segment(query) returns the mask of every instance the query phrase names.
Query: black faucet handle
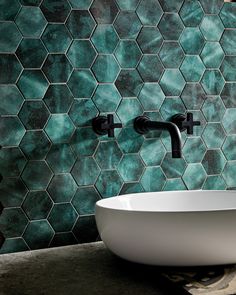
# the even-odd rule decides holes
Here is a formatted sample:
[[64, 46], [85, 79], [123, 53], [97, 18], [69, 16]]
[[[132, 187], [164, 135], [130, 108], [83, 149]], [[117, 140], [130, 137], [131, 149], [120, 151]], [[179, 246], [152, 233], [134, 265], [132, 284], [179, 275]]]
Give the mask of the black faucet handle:
[[94, 132], [98, 134], [99, 135], [103, 135], [108, 134], [108, 137], [114, 137], [114, 130], [117, 128], [122, 128], [122, 124], [120, 123], [114, 123], [114, 117], [112, 114], [108, 114], [106, 118], [106, 116], [101, 116], [95, 117], [92, 121], [92, 125]]
[[193, 134], [193, 128], [194, 126], [198, 126], [201, 124], [200, 121], [194, 121], [193, 118], [193, 114], [191, 113], [187, 113], [187, 115], [183, 114], [177, 114], [175, 115], [171, 118], [171, 122], [177, 125], [180, 131], [182, 132], [186, 130], [187, 130], [187, 134]]

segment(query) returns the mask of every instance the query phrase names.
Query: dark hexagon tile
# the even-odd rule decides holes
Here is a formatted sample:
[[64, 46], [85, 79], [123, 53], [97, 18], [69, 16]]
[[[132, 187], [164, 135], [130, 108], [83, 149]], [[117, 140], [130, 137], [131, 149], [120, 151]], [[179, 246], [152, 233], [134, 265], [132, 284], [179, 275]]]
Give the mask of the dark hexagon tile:
[[207, 151], [202, 161], [202, 164], [205, 170], [208, 175], [221, 174], [222, 170], [223, 170], [226, 163], [226, 160], [221, 150], [219, 149], [220, 150], [214, 149], [216, 150], [207, 150]]
[[25, 102], [19, 114], [19, 117], [23, 124], [25, 125], [26, 129], [43, 129], [43, 128], [47, 121], [50, 115], [45, 105], [42, 101], [28, 101], [26, 102]]
[[161, 76], [164, 69], [162, 64], [158, 56], [156, 55], [143, 55], [143, 56], [138, 66], [138, 70], [144, 82], [158, 82]]
[[227, 134], [236, 134], [236, 109], [234, 108], [230, 109], [226, 109], [225, 115], [224, 116], [222, 120], [222, 123]]
[[29, 160], [43, 160], [46, 156], [50, 148], [51, 144], [49, 140], [43, 131], [37, 130], [33, 130], [31, 131], [27, 131], [24, 136], [20, 144], [21, 149]]
[[176, 96], [180, 95], [185, 85], [185, 81], [181, 73], [178, 69], [166, 69], [160, 81], [160, 84], [165, 95], [170, 96]]
[[0, 254], [7, 254], [16, 252], [20, 252], [29, 250], [29, 249], [25, 242], [22, 238], [9, 238], [11, 239], [6, 239], [0, 250]]
[[147, 166], [155, 166], [160, 165], [165, 155], [166, 151], [161, 141], [156, 139], [149, 139], [145, 140], [140, 150], [140, 155], [144, 162]]
[[201, 53], [201, 58], [206, 67], [211, 68], [219, 68], [224, 57], [224, 52], [218, 42], [207, 42], [204, 47]]
[[35, 192], [31, 192], [27, 195], [22, 207], [24, 211], [27, 215], [30, 220], [46, 219], [52, 207], [53, 203], [50, 198], [46, 191], [36, 191]]
[[112, 24], [118, 12], [118, 9], [115, 0], [95, 0], [90, 8], [90, 10], [93, 16], [98, 24]]
[[28, 37], [37, 38], [41, 35], [47, 23], [39, 7], [22, 7], [19, 14], [17, 15], [16, 22], [17, 25], [24, 37]]
[[70, 231], [72, 228], [78, 216], [78, 215], [75, 210], [70, 203], [65, 203], [63, 204], [55, 204], [52, 209], [49, 215], [48, 220], [51, 225], [55, 231], [56, 232], [63, 232]]
[[177, 178], [175, 179], [167, 179], [165, 186], [164, 185], [163, 191], [180, 191], [185, 190], [187, 189], [181, 178]]
[[18, 0], [13, 0], [11, 1], [11, 5], [9, 5], [9, 1], [7, 0], [2, 0], [0, 4], [0, 20], [3, 21], [7, 21], [14, 20], [21, 6], [20, 5]]
[[198, 163], [194, 163], [196, 164], [189, 164], [187, 167], [183, 176], [183, 179], [188, 189], [191, 190], [201, 189], [207, 176], [207, 175], [202, 165]]
[[213, 176], [208, 176], [204, 184], [203, 189], [204, 190], [226, 190], [227, 186], [224, 180], [221, 176], [217, 175], [211, 175]]
[[25, 129], [18, 117], [0, 117], [0, 132], [1, 134], [0, 145], [5, 146], [18, 146], [21, 140], [24, 135], [25, 131]]
[[109, 141], [105, 142], [100, 142], [95, 154], [95, 159], [101, 169], [115, 169], [119, 162], [120, 162], [122, 155], [122, 153], [118, 145], [115, 141]]
[[0, 84], [15, 84], [22, 70], [22, 67], [18, 60], [14, 54], [0, 54]]
[[234, 45], [236, 41], [236, 30], [229, 29], [225, 29], [221, 39], [220, 42], [221, 45], [224, 51], [227, 55], [234, 55], [236, 54], [236, 50]]
[[26, 68], [40, 68], [47, 55], [47, 52], [41, 40], [37, 39], [28, 38], [22, 40], [16, 52], [17, 55], [21, 62], [25, 69]]
[[136, 97], [139, 93], [142, 87], [143, 83], [143, 81], [140, 76], [137, 70], [121, 70], [121, 71], [115, 83], [116, 86], [119, 91], [123, 97]]
[[202, 8], [199, 2], [200, 1], [194, 0], [190, 1], [186, 1], [181, 8], [180, 12], [180, 16], [185, 26], [190, 27], [194, 27], [198, 26], [201, 22], [204, 15]]
[[182, 176], [184, 172], [186, 167], [186, 163], [183, 157], [178, 159], [172, 158], [172, 153], [168, 152], [165, 156], [161, 164], [161, 167], [163, 171], [168, 179], [173, 178], [177, 178]]
[[19, 31], [16, 26], [13, 22], [1, 22], [0, 25], [0, 52], [5, 52], [9, 53], [11, 52], [15, 52], [16, 49], [20, 42], [22, 37]]
[[143, 27], [139, 35], [138, 36], [137, 41], [143, 53], [148, 54], [157, 54], [159, 51], [163, 41], [162, 34], [161, 36], [160, 32], [157, 27]]
[[71, 10], [70, 6], [67, 1], [63, 0], [43, 0], [43, 1], [40, 7], [44, 15], [48, 22], [60, 22], [64, 23]]
[[183, 24], [178, 14], [174, 13], [170, 14], [165, 13], [160, 22], [158, 25], [160, 31], [162, 35], [165, 40], [178, 40], [184, 28]]
[[20, 2], [22, 5], [29, 6], [39, 6], [41, 4], [42, 0], [20, 0]]
[[159, 56], [163, 64], [166, 68], [178, 68], [182, 62], [182, 61], [184, 57], [184, 53], [182, 48], [178, 42], [174, 41], [165, 41], [159, 53]]
[[186, 55], [180, 68], [181, 71], [184, 77], [187, 82], [198, 82], [201, 78], [205, 70], [205, 67], [201, 60], [199, 56], [195, 55]]
[[97, 83], [93, 75], [90, 70], [74, 70], [68, 82], [68, 85], [74, 96], [74, 97], [79, 98], [90, 98], [92, 95], [97, 85]]
[[208, 148], [220, 148], [222, 145], [225, 139], [225, 135], [226, 136], [223, 128], [221, 124], [219, 123], [209, 123], [205, 126], [207, 127], [204, 129], [202, 137], [206, 144]]
[[205, 42], [204, 38], [199, 28], [194, 28], [188, 27], [186, 28], [185, 28], [180, 38], [180, 42], [186, 54], [200, 54], [200, 53]]
[[223, 177], [226, 183], [229, 188], [231, 187], [235, 187], [236, 185], [236, 181], [235, 177], [236, 173], [236, 162], [234, 161], [230, 161], [226, 163], [224, 170], [222, 174]]
[[185, 86], [183, 91], [181, 95], [181, 98], [184, 103], [186, 108], [189, 110], [199, 110], [206, 99], [206, 95], [201, 85], [197, 83], [187, 83]]
[[234, 147], [236, 146], [236, 135], [229, 135], [231, 136], [227, 136], [225, 141], [222, 147], [222, 150], [227, 160], [236, 160], [236, 155]]
[[8, 209], [4, 209], [1, 215], [1, 230], [4, 234], [4, 238], [9, 238], [21, 236], [28, 222], [27, 218], [26, 217], [21, 208], [6, 208]]
[[48, 187], [48, 191], [52, 199], [53, 199], [54, 203], [69, 202], [71, 201], [77, 190], [77, 185], [74, 180], [70, 173], [66, 173], [68, 174], [64, 174], [54, 175], [54, 176], [51, 182]]
[[103, 198], [106, 198], [118, 195], [121, 189], [123, 182], [116, 170], [103, 170], [99, 176], [95, 184], [97, 189]]
[[98, 81], [99, 82], [106, 83], [110, 83], [114, 82], [120, 70], [119, 66], [113, 55], [99, 55], [94, 63], [92, 67], [92, 70], [94, 74]]
[[69, 89], [66, 85], [62, 84], [58, 84], [56, 85], [50, 85], [44, 97], [44, 101], [49, 109], [51, 113], [67, 113], [71, 106], [73, 101], [73, 96]]
[[222, 76], [221, 72], [217, 70], [206, 70], [201, 80], [201, 84], [205, 91], [207, 95], [219, 95], [222, 90], [223, 87], [225, 82], [224, 83], [224, 79]]
[[90, 6], [92, 2], [92, 0], [69, 0], [70, 5], [71, 3], [72, 8], [83, 10], [85, 10], [89, 9]]
[[201, 162], [203, 158], [206, 151], [206, 147], [201, 138], [199, 137], [189, 137], [191, 138], [187, 138], [183, 148], [183, 153], [185, 160], [189, 163], [196, 163]]
[[117, 109], [117, 114], [124, 125], [132, 125], [135, 118], [136, 117], [140, 115], [142, 115], [143, 111], [140, 102], [137, 100], [139, 99], [123, 99], [119, 106], [118, 111]]
[[205, 15], [200, 26], [200, 29], [203, 35], [207, 41], [219, 41], [223, 33], [224, 29], [224, 27], [218, 15]]
[[73, 245], [78, 243], [75, 237], [72, 232], [65, 232], [63, 233], [56, 233], [51, 241], [49, 246], [52, 247], [59, 247], [64, 246]]
[[139, 100], [141, 103], [145, 111], [152, 110], [159, 110], [165, 98], [165, 96], [161, 88], [158, 83], [145, 83], [141, 91], [138, 96]]
[[144, 165], [140, 158], [141, 157], [137, 154], [126, 154], [128, 155], [124, 155], [117, 167], [119, 173], [125, 182], [134, 181], [138, 181], [143, 173]]
[[144, 192], [144, 189], [140, 183], [136, 182], [132, 182], [130, 183], [124, 183], [120, 192], [120, 195], [131, 194], [135, 193], [139, 193]]
[[159, 22], [162, 16], [163, 12], [158, 0], [151, 0], [149, 1], [141, 0], [137, 9], [137, 14], [139, 17], [143, 25], [154, 26], [156, 26]]
[[[93, 185], [95, 182], [100, 172], [100, 170], [97, 164], [93, 158], [91, 157], [83, 157], [85, 158], [79, 157], [81, 158], [78, 158], [71, 172], [78, 185]], [[111, 185], [111, 183], [108, 177], [107, 181], [109, 184], [110, 187]]]
[[225, 57], [221, 65], [220, 69], [222, 74], [226, 81], [236, 81], [235, 67], [236, 65], [236, 57], [234, 56], [225, 56]]
[[139, 152], [140, 149], [144, 140], [144, 137], [136, 132], [133, 127], [125, 127], [127, 128], [122, 128], [122, 129], [117, 139], [119, 145], [121, 149], [124, 153], [135, 153]]
[[201, 6], [202, 6], [205, 13], [208, 14], [215, 14], [219, 13], [222, 7], [224, 2], [221, 0], [214, 0], [210, 1], [200, 0]]
[[225, 82], [224, 87], [221, 93], [221, 98], [223, 102], [227, 109], [228, 108], [232, 108], [236, 107], [236, 83], [226, 83]]
[[118, 45], [115, 52], [115, 55], [119, 63], [122, 68], [135, 68], [137, 65], [140, 59], [142, 54], [137, 44], [134, 40], [121, 40]]
[[89, 38], [92, 33], [94, 29], [96, 24], [94, 20], [89, 12], [84, 10], [73, 10], [70, 15], [67, 21], [66, 25], [69, 30], [74, 38], [77, 39], [84, 39]]
[[37, 221], [31, 221], [28, 225], [23, 235], [24, 240], [25, 240], [28, 245], [32, 250], [36, 249], [47, 248], [54, 234], [54, 231], [46, 220], [39, 220]]
[[23, 94], [26, 99], [42, 99], [48, 87], [48, 82], [41, 70], [24, 70], [17, 83], [17, 85]]
[[93, 242], [97, 241], [98, 235], [99, 235], [96, 224], [95, 217], [93, 216], [85, 216], [78, 219], [73, 229], [73, 232], [76, 237], [77, 241], [80, 243], [86, 243]]
[[121, 39], [134, 39], [137, 37], [142, 25], [136, 13], [132, 11], [121, 11], [115, 21], [114, 26], [118, 34]]
[[[164, 187], [166, 180], [166, 178], [162, 170], [159, 166], [155, 166], [157, 167], [147, 167], [145, 170], [143, 175], [141, 179], [141, 183], [143, 187], [146, 192], [159, 191]], [[157, 180], [158, 178], [158, 182]]]
[[0, 85], [0, 98], [1, 102], [0, 109], [0, 115], [17, 115], [22, 105], [24, 100], [23, 97], [18, 89], [15, 85]]
[[184, 1], [185, 0], [178, 0], [174, 1], [170, 0], [159, 0], [160, 4], [161, 4], [162, 8], [165, 12], [178, 12], [180, 9]]
[[218, 96], [214, 96], [212, 97], [207, 97], [207, 98], [204, 103], [202, 109], [202, 111], [208, 122], [220, 122], [222, 119], [224, 115], [225, 111], [225, 107], [223, 103], [221, 98]]
[[160, 111], [162, 116], [164, 120], [170, 120], [173, 115], [180, 113], [185, 113], [185, 107], [182, 101], [179, 97], [167, 97], [164, 101], [161, 107]]
[[76, 160], [76, 158], [69, 144], [57, 144], [55, 145], [53, 144], [47, 156], [46, 160], [50, 167], [53, 171], [55, 173], [65, 173], [70, 172]]

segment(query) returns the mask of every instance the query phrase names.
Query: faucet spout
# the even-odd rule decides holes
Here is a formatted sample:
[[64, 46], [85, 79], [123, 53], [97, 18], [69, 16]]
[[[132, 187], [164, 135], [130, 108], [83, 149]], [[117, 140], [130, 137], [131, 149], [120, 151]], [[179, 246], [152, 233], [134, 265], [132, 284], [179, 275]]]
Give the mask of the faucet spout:
[[151, 130], [166, 130], [169, 132], [171, 139], [172, 153], [172, 157], [175, 158], [181, 158], [182, 154], [181, 149], [182, 149], [181, 142], [181, 134], [179, 129], [176, 124], [175, 124], [171, 122], [151, 121], [148, 117], [144, 116], [138, 116], [134, 121], [134, 127], [136, 131], [137, 132], [141, 134], [145, 134], [149, 132]]

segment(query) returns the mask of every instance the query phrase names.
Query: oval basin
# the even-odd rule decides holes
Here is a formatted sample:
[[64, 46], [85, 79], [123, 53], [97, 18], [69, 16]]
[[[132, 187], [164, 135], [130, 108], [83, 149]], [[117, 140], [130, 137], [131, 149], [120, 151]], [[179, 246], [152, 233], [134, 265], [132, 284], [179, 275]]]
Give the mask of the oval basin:
[[177, 192], [159, 192], [124, 195], [101, 200], [96, 203], [96, 220], [98, 229], [101, 237], [107, 247], [115, 254], [129, 261], [153, 265], [184, 266], [215, 265], [236, 263], [236, 191], [179, 191]]

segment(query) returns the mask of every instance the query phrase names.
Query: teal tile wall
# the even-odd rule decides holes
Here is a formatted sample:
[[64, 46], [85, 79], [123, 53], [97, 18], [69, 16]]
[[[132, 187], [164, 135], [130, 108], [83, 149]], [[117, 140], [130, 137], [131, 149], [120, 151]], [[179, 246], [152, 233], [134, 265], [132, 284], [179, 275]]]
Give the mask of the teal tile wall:
[[[0, 230], [6, 238], [0, 253], [95, 241], [98, 237], [94, 217], [94, 205], [98, 199], [134, 192], [197, 189], [235, 189], [236, 182], [236, 3], [207, 0], [125, 0], [14, 0], [10, 1], [0, 0], [0, 143], [3, 147], [0, 151], [0, 172], [4, 178], [0, 185], [0, 200], [5, 208], [0, 218]], [[135, 133], [132, 127], [133, 118], [144, 113], [154, 120], [167, 120], [175, 113], [192, 111], [196, 120], [201, 120], [201, 126], [195, 128], [193, 136], [182, 134], [183, 159], [171, 159], [170, 138], [166, 132], [154, 131], [143, 136]], [[116, 121], [123, 122], [123, 130], [116, 130], [116, 137], [97, 136], [91, 129], [91, 119], [99, 114], [114, 113]]]

